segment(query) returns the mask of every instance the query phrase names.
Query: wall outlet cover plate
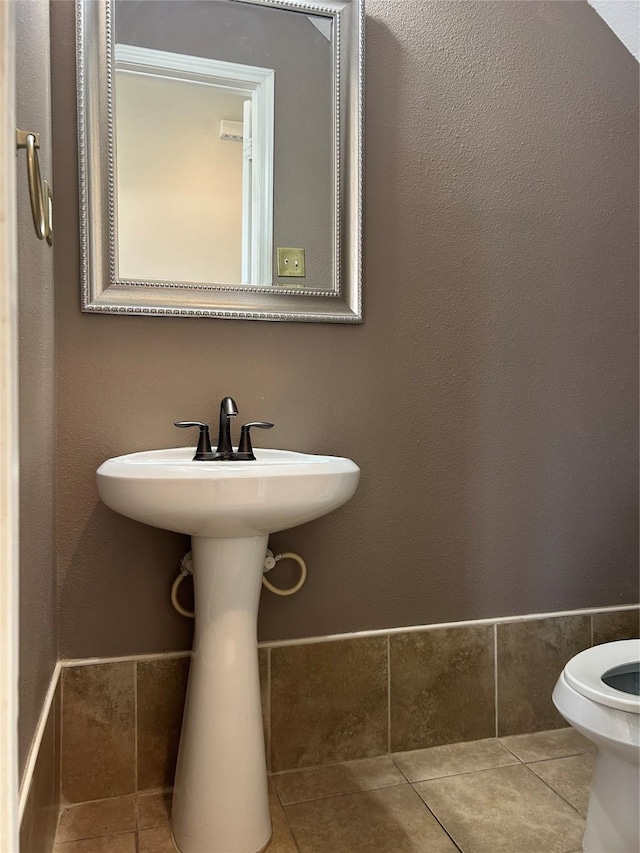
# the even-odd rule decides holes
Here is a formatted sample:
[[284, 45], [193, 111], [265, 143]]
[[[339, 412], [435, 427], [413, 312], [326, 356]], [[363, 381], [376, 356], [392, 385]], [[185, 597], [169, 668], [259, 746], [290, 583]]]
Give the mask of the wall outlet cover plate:
[[305, 252], [304, 248], [287, 248], [277, 247], [278, 277], [303, 277], [306, 275], [305, 268]]

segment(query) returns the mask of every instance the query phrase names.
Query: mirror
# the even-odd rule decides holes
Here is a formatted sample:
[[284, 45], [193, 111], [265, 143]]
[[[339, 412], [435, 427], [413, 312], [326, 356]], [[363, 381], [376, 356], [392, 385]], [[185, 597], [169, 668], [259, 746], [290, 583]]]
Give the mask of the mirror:
[[169, 52], [116, 42], [115, 51], [116, 198], [117, 202], [116, 261], [118, 279], [144, 281], [272, 285], [274, 134], [274, 70]]
[[78, 67], [83, 311], [336, 322], [362, 322], [361, 247], [363, 79], [363, 5], [361, 0], [327, 0], [314, 6], [296, 0], [77, 0]]

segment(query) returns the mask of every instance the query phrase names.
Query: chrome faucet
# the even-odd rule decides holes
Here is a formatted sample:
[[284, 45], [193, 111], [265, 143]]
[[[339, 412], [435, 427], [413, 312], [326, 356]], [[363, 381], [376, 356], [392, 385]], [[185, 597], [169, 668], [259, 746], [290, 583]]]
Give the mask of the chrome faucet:
[[233, 398], [227, 396], [222, 399], [220, 405], [219, 426], [218, 443], [214, 459], [219, 460], [230, 460], [234, 457], [232, 444], [230, 419], [238, 414], [237, 406]]

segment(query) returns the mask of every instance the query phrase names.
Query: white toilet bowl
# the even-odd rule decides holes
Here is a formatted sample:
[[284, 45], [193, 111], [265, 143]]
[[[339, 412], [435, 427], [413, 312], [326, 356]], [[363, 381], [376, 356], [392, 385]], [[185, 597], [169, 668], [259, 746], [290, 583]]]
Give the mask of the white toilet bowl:
[[592, 647], [578, 654], [567, 663], [553, 691], [554, 704], [563, 717], [597, 747], [583, 846], [584, 853], [637, 853], [640, 849], [640, 698], [637, 694], [640, 653], [640, 640], [625, 640]]

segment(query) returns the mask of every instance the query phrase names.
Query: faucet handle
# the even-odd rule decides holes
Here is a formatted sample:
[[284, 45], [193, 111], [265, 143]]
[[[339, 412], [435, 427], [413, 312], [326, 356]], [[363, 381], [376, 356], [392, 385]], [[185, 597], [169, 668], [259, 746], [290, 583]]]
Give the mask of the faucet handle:
[[256, 458], [253, 451], [250, 434], [250, 429], [254, 427], [262, 429], [269, 429], [273, 428], [274, 424], [269, 422], [251, 422], [243, 425], [242, 424], [240, 440], [238, 447], [238, 451], [234, 454], [234, 458], [238, 460], [255, 460]]
[[182, 422], [174, 422], [174, 426], [181, 428], [199, 427], [200, 431], [196, 452], [193, 458], [194, 461], [209, 461], [215, 458], [212, 450], [208, 425], [204, 423], [195, 421], [184, 421]]

